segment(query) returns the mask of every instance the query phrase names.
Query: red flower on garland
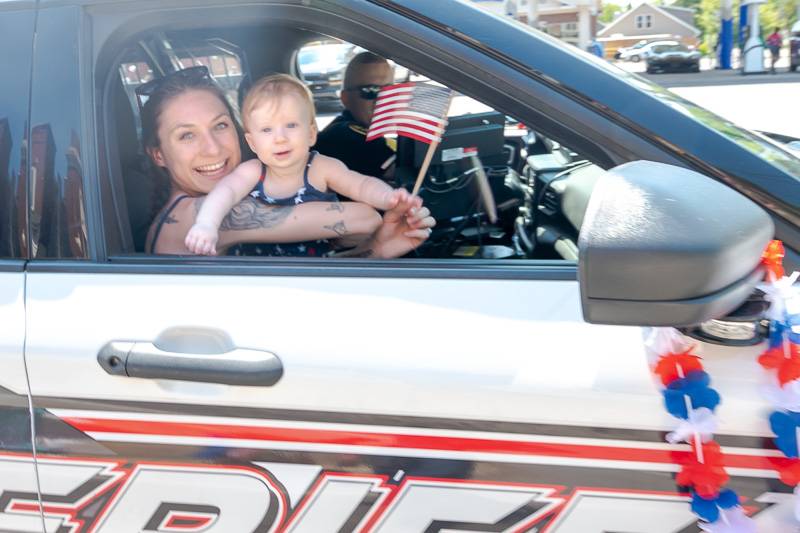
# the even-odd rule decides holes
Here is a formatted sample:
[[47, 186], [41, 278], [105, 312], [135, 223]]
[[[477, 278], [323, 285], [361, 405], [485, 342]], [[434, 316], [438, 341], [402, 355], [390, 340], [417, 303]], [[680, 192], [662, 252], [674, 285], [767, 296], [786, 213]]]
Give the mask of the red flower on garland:
[[689, 456], [688, 462], [683, 465], [676, 478], [678, 485], [692, 487], [694, 491], [704, 499], [712, 499], [717, 497], [721, 487], [730, 479], [723, 466], [723, 456], [719, 445], [712, 441], [702, 445], [702, 452], [703, 462], [699, 462], [696, 445], [692, 443], [692, 452]]
[[[653, 372], [659, 375], [664, 386], [668, 385], [675, 380], [686, 376], [689, 372], [696, 371], [704, 371], [700, 357], [689, 353], [691, 349], [681, 353], [668, 353], [660, 357]], [[681, 372], [677, 371], [679, 367]]]
[[794, 487], [800, 484], [800, 459], [796, 458], [780, 457], [770, 457], [769, 461], [778, 473], [781, 481], [787, 485]]
[[767, 281], [774, 281], [780, 279], [785, 276], [783, 265], [782, 265], [785, 252], [782, 242], [779, 240], [772, 240], [763, 253], [761, 261], [768, 273]]
[[781, 386], [800, 378], [800, 353], [798, 353], [798, 345], [789, 342], [788, 347], [788, 356], [785, 350], [785, 346], [780, 346], [768, 349], [759, 356], [758, 361], [765, 369], [776, 369], [778, 380]]

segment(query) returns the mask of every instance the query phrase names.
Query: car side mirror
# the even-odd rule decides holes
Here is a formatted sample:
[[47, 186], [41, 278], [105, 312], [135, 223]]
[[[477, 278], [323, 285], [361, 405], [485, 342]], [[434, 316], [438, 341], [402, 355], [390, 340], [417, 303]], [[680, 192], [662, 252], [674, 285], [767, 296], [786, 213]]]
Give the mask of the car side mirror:
[[724, 316], [746, 300], [763, 277], [759, 259], [774, 233], [773, 222], [764, 210], [733, 189], [691, 170], [655, 162], [637, 161], [613, 168], [597, 181], [588, 204], [579, 236], [579, 278], [584, 319], [589, 323], [647, 326], [689, 326]]

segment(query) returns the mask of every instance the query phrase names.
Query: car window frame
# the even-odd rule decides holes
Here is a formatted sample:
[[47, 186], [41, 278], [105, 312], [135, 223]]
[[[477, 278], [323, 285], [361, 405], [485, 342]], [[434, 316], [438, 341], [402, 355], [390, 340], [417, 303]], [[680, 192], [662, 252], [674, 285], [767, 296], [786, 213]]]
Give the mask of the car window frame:
[[[616, 125], [610, 125], [615, 132], [609, 137], [609, 123], [603, 116], [586, 109], [578, 102], [559, 94], [473, 48], [380, 6], [361, 0], [354, 0], [336, 13], [328, 13], [303, 5], [277, 5], [266, 0], [259, 5], [226, 6], [227, 11], [239, 9], [231, 21], [251, 19], [253, 12], [268, 8], [269, 15], [259, 13], [266, 23], [274, 24], [281, 19], [321, 33], [331, 26], [331, 16], [338, 17], [343, 26], [333, 37], [388, 55], [393, 59], [424, 74], [441, 73], [440, 67], [446, 67], [447, 75], [435, 77], [448, 85], [468, 79], [469, 83], [455, 84], [463, 94], [475, 97], [477, 89], [492, 90], [493, 101], [486, 101], [482, 92], [479, 99], [501, 111], [524, 103], [520, 98], [517, 84], [533, 87], [539, 92], [539, 102], [546, 105], [538, 108], [525, 104], [525, 116], [550, 120], [556, 130], [555, 141], [570, 136], [566, 143], [581, 153], [594, 152], [594, 160], [601, 159], [607, 168], [625, 161], [632, 151], [625, 140], [637, 145], [637, 153], [649, 152], [653, 159], [675, 164], [679, 162], [670, 154]], [[169, 256], [111, 255], [99, 252], [97, 263], [89, 268], [101, 272], [123, 269], [144, 273], [153, 269], [184, 273], [246, 274], [267, 272], [271, 275], [362, 275], [388, 277], [457, 277], [545, 279], [576, 279], [576, 263], [564, 260], [513, 260], [499, 261], [479, 259], [400, 259], [380, 261], [365, 259], [314, 260], [309, 258], [235, 258], [235, 263], [224, 258], [178, 258]], [[118, 62], [105, 39], [118, 44], [143, 31], [155, 31], [156, 27], [147, 25], [148, 15], [98, 5], [91, 12], [96, 29], [92, 54], [97, 70], [93, 78], [103, 96], [96, 107], [102, 110], [108, 94], [108, 68], [114, 69]], [[604, 141], [615, 139], [617, 152], [611, 154], [608, 146], [600, 147], [596, 140], [588, 141], [581, 135], [585, 149], [571, 141], [578, 127], [587, 128], [587, 122], [592, 124], [596, 132], [602, 130]], [[113, 158], [109, 153], [111, 141], [103, 142], [105, 131], [109, 131], [108, 113], [103, 112], [102, 124], [98, 123], [97, 138], [110, 176]], [[479, 76], [465, 76], [464, 68], [447, 64], [455, 59], [459, 65], [479, 66], [506, 87], [499, 89]], [[198, 0], [193, 16], [188, 17], [194, 23], [209, 19], [202, 14], [212, 7]], [[174, 23], [161, 10], [161, 27]], [[181, 2], [183, 23], [187, 23], [186, 4]], [[553, 101], [558, 99], [570, 110], [559, 109]], [[159, 8], [166, 10], [178, 2], [165, 2]], [[567, 116], [572, 125], [558, 123]], [[419, 69], [423, 57], [431, 61]], [[103, 243], [94, 242], [98, 250], [104, 250]], [[125, 28], [128, 36], [113, 32]], [[98, 206], [105, 212], [108, 206]]]

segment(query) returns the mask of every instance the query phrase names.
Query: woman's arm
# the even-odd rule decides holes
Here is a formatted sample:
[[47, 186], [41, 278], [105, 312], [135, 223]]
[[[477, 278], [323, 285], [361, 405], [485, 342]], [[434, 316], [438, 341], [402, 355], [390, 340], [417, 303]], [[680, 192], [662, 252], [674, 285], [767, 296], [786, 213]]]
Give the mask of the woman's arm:
[[[416, 197], [403, 202], [385, 214], [383, 219], [370, 207], [359, 203], [345, 202], [339, 203], [313, 202], [292, 206], [268, 206], [250, 197], [246, 197], [221, 221], [219, 246], [223, 248], [245, 242], [297, 242], [322, 238], [335, 238], [360, 235], [368, 237], [362, 245], [343, 254], [351, 256], [386, 258], [402, 256], [415, 248], [428, 237], [435, 222]], [[191, 253], [184, 244], [185, 237], [192, 225], [204, 199], [200, 197], [182, 202], [170, 215], [168, 222], [163, 225], [154, 248], [155, 253], [185, 255]], [[150, 239], [154, 238], [155, 223], [150, 232]]]
[[[223, 220], [220, 227], [220, 246], [225, 247], [244, 242], [290, 243], [318, 239], [333, 239], [349, 236], [369, 236], [381, 225], [381, 217], [375, 210], [365, 204], [350, 202], [311, 202], [293, 206], [268, 206], [248, 196], [234, 207]], [[202, 199], [197, 199], [196, 203], [202, 204]]]
[[382, 224], [375, 233], [355, 248], [335, 254], [339, 257], [386, 258], [400, 257], [419, 247], [429, 237], [436, 222], [427, 207], [423, 207], [419, 197], [410, 197], [403, 200], [395, 207], [384, 214]]

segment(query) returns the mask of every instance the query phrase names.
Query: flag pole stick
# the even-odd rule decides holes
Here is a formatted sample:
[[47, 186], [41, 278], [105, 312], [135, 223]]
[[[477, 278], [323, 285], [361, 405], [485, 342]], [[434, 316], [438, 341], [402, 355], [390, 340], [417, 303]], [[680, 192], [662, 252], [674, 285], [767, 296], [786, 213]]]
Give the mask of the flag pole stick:
[[[416, 196], [419, 191], [435, 151], [441, 141], [434, 141], [429, 144], [427, 152], [419, 171], [416, 181], [411, 194]], [[450, 91], [449, 99], [444, 111], [443, 119], [446, 119], [453, 96], [453, 92]]]
[[432, 159], [433, 154], [440, 143], [439, 141], [435, 141], [429, 144], [427, 152], [419, 171], [416, 181], [411, 194], [416, 196], [420, 189], [428, 168]]

